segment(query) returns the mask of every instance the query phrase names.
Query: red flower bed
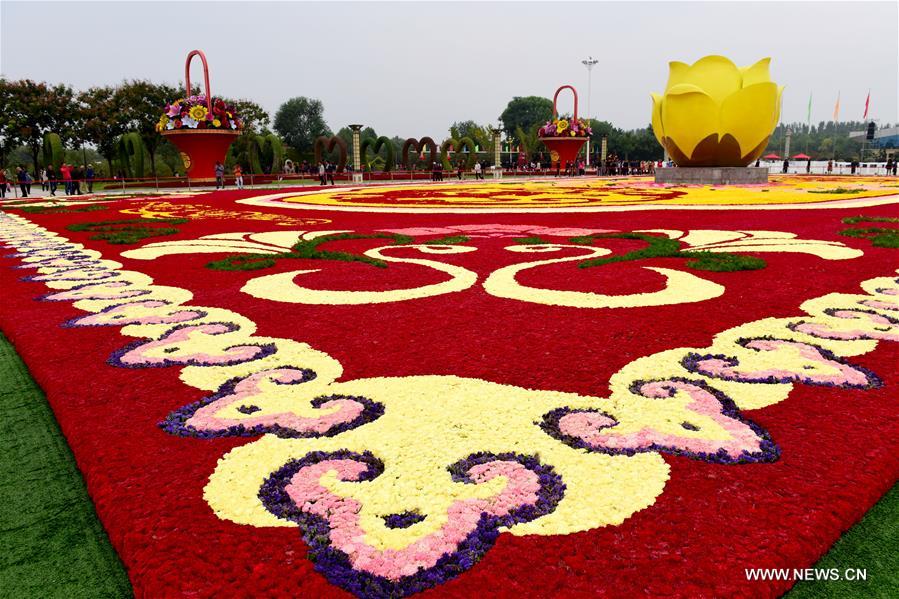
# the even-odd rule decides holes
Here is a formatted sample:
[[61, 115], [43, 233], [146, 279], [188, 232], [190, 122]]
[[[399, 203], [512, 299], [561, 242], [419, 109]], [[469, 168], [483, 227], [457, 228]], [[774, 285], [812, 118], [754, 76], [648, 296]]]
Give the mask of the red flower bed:
[[[176, 234], [118, 246], [66, 228], [73, 223], [133, 218], [141, 200], [114, 202], [106, 211], [0, 215], [0, 234], [12, 248], [0, 262], [0, 324], [49, 398], [102, 520], [139, 596], [226, 595], [295, 596], [411, 594], [458, 596], [654, 595], [777, 596], [793, 582], [747, 580], [746, 568], [808, 568], [896, 481], [899, 464], [894, 402], [897, 384], [896, 299], [881, 279], [896, 281], [896, 251], [838, 234], [848, 216], [899, 217], [895, 205], [847, 210], [709, 210], [547, 214], [394, 214], [252, 207], [234, 203], [252, 193], [229, 191], [188, 199], [221, 209], [331, 220], [304, 227], [194, 213]], [[765, 268], [732, 272], [697, 270], [679, 255], [638, 255], [581, 268], [582, 261], [621, 257], [647, 248], [646, 235], [660, 245], [762, 258]], [[98, 282], [118, 280], [120, 271], [141, 273], [166, 290], [121, 299], [142, 309], [72, 303], [99, 294]], [[669, 377], [667, 362], [630, 386], [622, 384], [636, 360], [684, 347], [683, 374]], [[791, 339], [762, 334], [764, 323], [729, 342], [725, 330], [768, 319], [794, 319]], [[248, 252], [272, 258], [272, 264], [256, 270], [213, 270], [208, 263]], [[285, 418], [294, 388], [321, 384], [310, 407]], [[195, 352], [194, 339], [236, 334], [234, 326], [248, 331], [241, 341]], [[579, 464], [595, 469], [595, 488], [584, 494], [575, 475]], [[790, 357], [790, 361], [749, 367], [752, 350]], [[312, 366], [276, 361], [287, 349], [308, 354]], [[375, 532], [365, 506], [384, 503], [383, 526]], [[629, 431], [656, 409], [690, 416], [669, 422], [663, 415]], [[408, 415], [405, 388], [430, 398]], [[256, 359], [272, 363], [262, 378], [241, 369]], [[852, 319], [859, 327], [820, 328], [827, 318]], [[362, 493], [396, 475], [392, 494]], [[702, 428], [721, 425], [727, 441], [702, 438]], [[830, 312], [818, 318], [808, 300], [826, 297]], [[413, 554], [403, 540], [431, 525]], [[695, 234], [697, 230], [779, 232], [753, 234]], [[442, 464], [438, 471], [412, 472], [429, 460]], [[98, 251], [111, 265], [64, 240]], [[333, 232], [318, 245], [309, 231]], [[361, 528], [371, 539], [339, 535]], [[294, 237], [256, 236], [296, 229]], [[154, 243], [158, 255], [133, 253]], [[221, 386], [203, 373], [220, 371]], [[269, 456], [280, 462], [256, 472]]]

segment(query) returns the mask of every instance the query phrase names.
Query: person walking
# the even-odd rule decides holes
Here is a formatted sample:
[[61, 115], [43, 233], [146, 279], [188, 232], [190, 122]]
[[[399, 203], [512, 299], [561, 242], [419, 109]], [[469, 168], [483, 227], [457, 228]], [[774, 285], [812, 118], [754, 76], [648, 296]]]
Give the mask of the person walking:
[[326, 168], [324, 162], [320, 161], [318, 165], [319, 183], [322, 187], [326, 185]]
[[21, 191], [22, 197], [28, 197], [27, 171], [21, 165], [16, 168], [16, 179], [19, 185]]
[[95, 172], [93, 166], [94, 165], [88, 165], [85, 172], [85, 176], [87, 184], [87, 192], [93, 194], [93, 184], [95, 176]]
[[46, 175], [48, 180], [48, 188], [51, 196], [55, 196], [56, 191], [57, 187], [57, 181], [58, 175], [51, 165], [47, 167], [46, 171]]
[[457, 163], [457, 178], [460, 182], [463, 178], [464, 166], [464, 161], [460, 159]]
[[72, 183], [73, 195], [81, 195], [81, 181], [83, 177], [83, 172], [80, 166], [75, 165], [72, 169], [71, 175], [72, 179]]
[[47, 169], [41, 169], [40, 173], [41, 187], [41, 191], [47, 191], [49, 187], [49, 180], [47, 172]]
[[481, 180], [483, 179], [482, 172], [482, 167], [479, 161], [474, 163], [474, 172], [476, 180]]
[[240, 164], [236, 164], [233, 169], [233, 173], [235, 178], [235, 182], [237, 189], [243, 189], [243, 184], [242, 169]]
[[0, 199], [6, 198], [6, 194], [8, 183], [6, 173], [4, 169], [0, 168]]
[[789, 165], [789, 161], [790, 160], [786, 159], [783, 161], [782, 172], [785, 175], [788, 171]]
[[223, 163], [219, 161], [216, 161], [214, 169], [215, 176], [216, 182], [216, 189], [224, 189], [225, 187], [224, 177], [225, 169]]
[[808, 158], [806, 168], [806, 173], [809, 174], [810, 174], [811, 170], [811, 158]]
[[72, 194], [72, 186], [71, 167], [67, 163], [63, 162], [60, 168], [60, 172], [62, 176], [64, 184], [65, 193], [67, 196]]
[[335, 185], [334, 177], [334, 173], [337, 167], [332, 163], [328, 162], [326, 169], [328, 181], [331, 185]]
[[827, 164], [827, 173], [828, 175], [832, 174], [833, 170], [833, 160], [829, 160]]

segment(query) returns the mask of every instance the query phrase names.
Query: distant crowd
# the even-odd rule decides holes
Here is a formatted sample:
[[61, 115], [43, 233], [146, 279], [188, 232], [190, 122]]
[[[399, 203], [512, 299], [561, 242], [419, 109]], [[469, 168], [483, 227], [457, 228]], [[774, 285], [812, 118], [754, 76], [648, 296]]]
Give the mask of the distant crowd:
[[[13, 172], [0, 168], [0, 199], [11, 193], [13, 184], [18, 187], [20, 197], [26, 198], [32, 196], [32, 187], [37, 185], [51, 196], [56, 196], [60, 188], [67, 196], [93, 193], [96, 176], [94, 167], [90, 164], [82, 166], [63, 163], [57, 170], [50, 166], [33, 173], [23, 165], [16, 166]], [[603, 176], [653, 175], [657, 168], [674, 166], [673, 161], [642, 161], [624, 160], [611, 154], [605, 160], [589, 166], [583, 159], [556, 165], [539, 161], [503, 162], [502, 168], [515, 174], [563, 177], [584, 176], [588, 173]], [[304, 161], [300, 163], [286, 162], [283, 171], [284, 175], [317, 176], [321, 186], [334, 185], [338, 165], [325, 159], [315, 164]], [[475, 161], [470, 169], [466, 160], [458, 160], [452, 167], [450, 175], [461, 181], [468, 172], [477, 180], [484, 180], [484, 172], [493, 168], [488, 161]], [[848, 167], [854, 176], [862, 166], [868, 168], [868, 174], [880, 174], [882, 168], [885, 175], [897, 176], [899, 161], [890, 156], [885, 163], [861, 164], [856, 159], [839, 168]], [[441, 160], [430, 163], [431, 181], [444, 181], [445, 168]], [[218, 161], [215, 167], [216, 188], [225, 189], [226, 166]], [[238, 163], [231, 170], [237, 189], [242, 189], [244, 185], [242, 168]], [[839, 165], [830, 159], [826, 165], [825, 174], [833, 174]], [[790, 170], [790, 159], [785, 159], [782, 164], [781, 172], [786, 173]], [[812, 160], [805, 160], [805, 173], [812, 173]], [[346, 165], [345, 170], [352, 173], [352, 166]], [[870, 167], [876, 167], [876, 173], [871, 173]], [[755, 163], [756, 168], [762, 165], [760, 160]], [[125, 177], [121, 172], [116, 179]]]
[[66, 195], [79, 195], [83, 193], [93, 193], [95, 173], [92, 165], [81, 166], [64, 163], [59, 167], [58, 171], [51, 166], [40, 170], [34, 175], [23, 165], [16, 166], [14, 174], [8, 174], [6, 170], [0, 168], [0, 198], [5, 198], [7, 193], [12, 192], [12, 184], [17, 184], [19, 188], [21, 197], [30, 197], [33, 185], [40, 184], [41, 191], [49, 191], [49, 195], [55, 196], [61, 183]]

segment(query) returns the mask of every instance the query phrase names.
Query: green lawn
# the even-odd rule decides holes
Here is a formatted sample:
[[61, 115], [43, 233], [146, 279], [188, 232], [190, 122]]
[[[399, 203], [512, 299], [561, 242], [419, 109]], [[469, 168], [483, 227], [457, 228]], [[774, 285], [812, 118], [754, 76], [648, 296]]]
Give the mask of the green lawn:
[[132, 590], [123, 566], [98, 519], [72, 455], [43, 393], [37, 386], [6, 337], [0, 334], [0, 467], [0, 597], [87, 599], [132, 596]]

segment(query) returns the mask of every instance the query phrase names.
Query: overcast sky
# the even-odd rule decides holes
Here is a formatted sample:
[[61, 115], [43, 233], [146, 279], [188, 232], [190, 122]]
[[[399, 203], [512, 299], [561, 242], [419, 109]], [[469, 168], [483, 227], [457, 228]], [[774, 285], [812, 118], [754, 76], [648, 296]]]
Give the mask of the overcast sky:
[[[349, 123], [363, 123], [386, 135], [444, 137], [452, 121], [471, 119], [493, 124], [512, 96], [550, 96], [560, 84], [572, 83], [580, 92], [582, 115], [587, 109], [587, 73], [580, 61], [591, 54], [600, 60], [593, 71], [591, 113], [626, 129], [647, 125], [650, 119], [650, 92], [664, 88], [669, 60], [692, 62], [706, 54], [724, 54], [742, 66], [771, 55], [773, 79], [786, 86], [782, 121], [805, 121], [810, 91], [813, 95], [812, 121], [831, 120], [838, 91], [842, 93], [840, 120], [860, 120], [867, 91], [871, 89], [871, 117], [896, 123], [899, 67], [899, 4], [895, 2], [555, 2], [446, 3], [80, 2], [1, 1], [0, 6], [0, 72], [7, 77], [69, 83], [79, 89], [136, 78], [176, 84], [183, 79], [183, 60], [192, 48], [204, 49], [210, 62], [212, 93], [255, 100], [273, 113], [285, 99], [300, 95], [322, 99], [328, 124], [335, 130]], [[199, 63], [195, 60], [192, 80], [203, 81]], [[559, 108], [570, 111], [570, 99]]]

